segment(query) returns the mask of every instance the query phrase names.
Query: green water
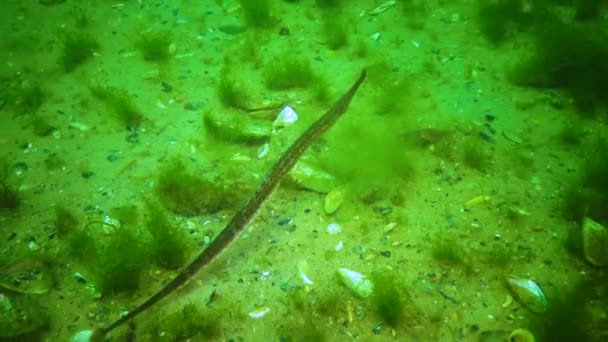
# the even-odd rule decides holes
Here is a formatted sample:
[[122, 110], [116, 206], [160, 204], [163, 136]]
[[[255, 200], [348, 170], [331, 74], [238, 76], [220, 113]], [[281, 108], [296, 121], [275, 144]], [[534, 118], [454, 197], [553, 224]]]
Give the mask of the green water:
[[[601, 1], [382, 1], [370, 0], [230, 1], [68, 1], [54, 4], [8, 0], [3, 4], [0, 34], [0, 341], [65, 341], [81, 330], [105, 327], [165, 285], [219, 234], [230, 218], [263, 180], [267, 171], [296, 138], [343, 94], [365, 68], [368, 76], [344, 116], [308, 150], [244, 233], [222, 256], [181, 289], [105, 337], [109, 340], [166, 341], [504, 341], [516, 329], [527, 329], [539, 341], [602, 341], [608, 338], [608, 231], [608, 80], [608, 5]], [[295, 123], [281, 123], [275, 119], [286, 105], [298, 113]], [[581, 229], [585, 217], [595, 220], [594, 229]], [[344, 274], [360, 274], [362, 282], [346, 280]]]

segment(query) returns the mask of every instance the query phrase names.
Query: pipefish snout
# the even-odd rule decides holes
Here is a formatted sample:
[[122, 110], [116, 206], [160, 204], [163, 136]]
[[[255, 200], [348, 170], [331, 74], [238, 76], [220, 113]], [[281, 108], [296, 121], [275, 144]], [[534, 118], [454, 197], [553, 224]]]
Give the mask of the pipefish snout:
[[277, 187], [283, 177], [294, 165], [310, 145], [333, 125], [346, 111], [353, 97], [366, 77], [366, 70], [364, 69], [356, 81], [347, 92], [342, 95], [331, 107], [328, 111], [318, 119], [297, 139], [291, 145], [275, 163], [257, 189], [241, 207], [226, 226], [207, 248], [200, 253], [196, 258], [173, 279], [162, 288], [137, 307], [107, 326], [94, 330], [85, 330], [80, 332], [73, 337], [72, 341], [99, 341], [109, 332], [132, 319], [164, 298], [191, 279], [196, 273], [215, 259], [238, 237], [243, 233], [249, 222], [253, 220], [263, 204]]

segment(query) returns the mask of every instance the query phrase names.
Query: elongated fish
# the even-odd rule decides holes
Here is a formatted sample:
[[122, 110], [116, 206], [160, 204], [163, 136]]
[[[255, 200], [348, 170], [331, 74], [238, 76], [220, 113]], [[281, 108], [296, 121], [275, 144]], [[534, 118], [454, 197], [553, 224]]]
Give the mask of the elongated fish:
[[263, 181], [256, 190], [242, 206], [227, 225], [205, 250], [204, 250], [184, 269], [173, 279], [161, 289], [137, 307], [107, 326], [93, 330], [87, 330], [77, 333], [71, 341], [101, 341], [106, 334], [130, 320], [149, 308], [189, 281], [193, 276], [225, 251], [229, 245], [243, 233], [248, 225], [254, 218], [263, 204], [277, 187], [283, 177], [293, 166], [310, 145], [333, 125], [346, 111], [353, 97], [366, 77], [366, 70], [364, 69], [357, 80], [345, 94], [323, 115], [302, 134], [284, 153], [274, 164]]

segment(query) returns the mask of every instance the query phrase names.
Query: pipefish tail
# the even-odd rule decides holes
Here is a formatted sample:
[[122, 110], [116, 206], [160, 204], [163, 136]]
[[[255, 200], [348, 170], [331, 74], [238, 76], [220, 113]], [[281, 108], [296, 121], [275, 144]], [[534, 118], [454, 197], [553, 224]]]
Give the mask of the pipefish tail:
[[161, 289], [133, 310], [107, 326], [88, 333], [90, 340], [101, 340], [106, 334], [135, 317], [161, 300], [188, 281], [199, 271], [215, 259], [238, 237], [243, 233], [250, 221], [254, 219], [257, 213], [265, 201], [277, 187], [282, 178], [293, 166], [310, 145], [333, 125], [346, 111], [353, 97], [366, 77], [366, 70], [364, 69], [357, 80], [345, 94], [323, 115], [300, 136], [274, 164], [263, 181], [256, 190], [242, 206], [232, 219], [207, 248], [203, 251], [184, 269], [173, 279]]

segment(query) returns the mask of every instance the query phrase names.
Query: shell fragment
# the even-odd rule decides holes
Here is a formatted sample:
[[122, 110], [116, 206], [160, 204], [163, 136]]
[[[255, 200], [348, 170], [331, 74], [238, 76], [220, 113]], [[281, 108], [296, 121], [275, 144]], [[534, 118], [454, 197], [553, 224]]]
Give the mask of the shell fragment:
[[337, 272], [339, 276], [342, 283], [357, 296], [362, 298], [366, 298], [370, 296], [373, 292], [374, 288], [373, 282], [366, 276], [358, 272], [345, 268], [339, 268]]
[[332, 214], [337, 211], [342, 204], [344, 200], [345, 193], [345, 189], [342, 185], [331, 190], [326, 196], [324, 202], [324, 209], [327, 214]]
[[298, 116], [294, 109], [290, 106], [285, 106], [279, 113], [277, 117], [273, 123], [273, 127], [277, 128], [280, 127], [284, 127], [294, 123], [298, 118]]
[[590, 218], [586, 217], [584, 218], [582, 230], [584, 255], [587, 262], [594, 266], [601, 267], [608, 266], [608, 230], [602, 225]]

